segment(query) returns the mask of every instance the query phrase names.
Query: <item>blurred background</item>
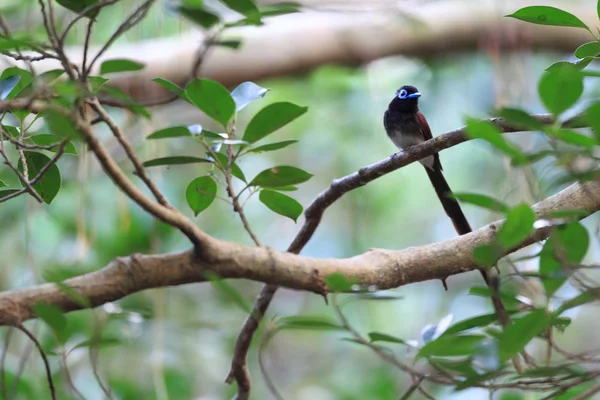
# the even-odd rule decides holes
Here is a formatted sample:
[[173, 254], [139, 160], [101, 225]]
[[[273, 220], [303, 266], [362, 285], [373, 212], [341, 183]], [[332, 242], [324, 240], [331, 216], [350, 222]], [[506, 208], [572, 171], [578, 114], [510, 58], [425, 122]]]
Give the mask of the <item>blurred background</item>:
[[[232, 88], [249, 79], [271, 90], [239, 115], [238, 126], [243, 127], [255, 113], [270, 102], [287, 101], [310, 108], [306, 114], [265, 141], [296, 140], [300, 142], [281, 151], [247, 156], [239, 163], [248, 178], [266, 168], [281, 164], [296, 165], [316, 176], [290, 194], [305, 207], [334, 180], [390, 156], [395, 150], [383, 130], [382, 116], [399, 85], [413, 84], [423, 93], [420, 104], [435, 136], [463, 126], [465, 116], [486, 117], [498, 106], [518, 106], [534, 113], [544, 112], [537, 95], [537, 79], [552, 62], [571, 59], [574, 48], [586, 41], [584, 33], [569, 29], [533, 27], [501, 17], [521, 7], [523, 2], [487, 1], [305, 1], [304, 13], [271, 18], [265, 26], [235, 28], [224, 35], [242, 40], [240, 50], [220, 48], [210, 50], [199, 73]], [[247, 314], [236, 302], [207, 283], [149, 290], [94, 310], [68, 314], [69, 349], [88, 338], [101, 325], [104, 336], [114, 339], [101, 348], [97, 371], [120, 399], [230, 399], [236, 389], [224, 383], [237, 334]], [[117, 190], [82, 146], [78, 156], [64, 156], [60, 164], [64, 186], [50, 207], [23, 196], [0, 205], [0, 285], [4, 291], [77, 275], [100, 268], [116, 257], [136, 253], [174, 252], [190, 248], [184, 236], [149, 217]], [[452, 238], [457, 234], [442, 209], [421, 166], [414, 163], [346, 195], [326, 212], [319, 229], [301, 254], [318, 257], [349, 257], [373, 248], [402, 249]], [[396, 399], [410, 384], [410, 377], [391, 367], [368, 349], [340, 339], [348, 336], [344, 333], [295, 331], [279, 333], [262, 352], [267, 372], [285, 399], [345, 400]], [[479, 273], [468, 273], [448, 278], [449, 292], [444, 291], [439, 281], [414, 284], [385, 292], [393, 300], [345, 300], [344, 313], [360, 332], [380, 331], [405, 339], [419, 339], [422, 328], [451, 313], [455, 321], [491, 311], [487, 300], [467, 294], [472, 285], [481, 285]], [[197, 26], [168, 11], [167, 2], [158, 2], [144, 21], [115, 43], [106, 58], [121, 56], [146, 62], [146, 69], [135, 76], [115, 76], [114, 82], [140, 101], [163, 96], [150, 78], [184, 79], [204, 35]], [[454, 191], [486, 194], [514, 205], [521, 201], [532, 204], [562, 189], [553, 183], [561, 168], [546, 161], [518, 170], [484, 142], [470, 141], [440, 153], [446, 177]], [[201, 124], [211, 130], [211, 121], [188, 104], [177, 102], [152, 108], [151, 121], [110, 109], [143, 160], [170, 155], [204, 155], [201, 147], [186, 140], [144, 141], [149, 133], [171, 125]], [[9, 379], [23, 370], [17, 399], [44, 398], [47, 389], [39, 356], [21, 334], [2, 329], [1, 336], [12, 335], [5, 368]], [[254, 197], [246, 205], [247, 218], [263, 243], [278, 250], [285, 250], [302, 224], [273, 214]], [[251, 241], [227, 202], [217, 200], [194, 220], [211, 236], [251, 245]], [[190, 180], [206, 172], [207, 166], [154, 167], [149, 172], [172, 203], [193, 218], [183, 193]], [[335, 315], [319, 296], [280, 289], [266, 319], [290, 315]], [[593, 307], [574, 311], [572, 326], [557, 341], [573, 352], [592, 348], [599, 326]], [[70, 379], [87, 400], [104, 398], [93, 376], [86, 346], [73, 350], [67, 357]], [[0, 0], [0, 9], [14, 29], [42, 30], [38, 1]], [[139, 1], [123, 0], [102, 12], [91, 43], [101, 45]], [[256, 363], [262, 328], [249, 354], [254, 399], [272, 398]], [[509, 135], [526, 153], [548, 146], [541, 133], [521, 133]], [[507, 278], [504, 288], [539, 302], [537, 286], [528, 280]], [[475, 389], [456, 393], [444, 388], [429, 389], [439, 399], [488, 399], [488, 392]], [[473, 227], [481, 227], [500, 216], [466, 204], [463, 208]], [[550, 2], [586, 18], [595, 14], [595, 1]], [[585, 263], [598, 262], [597, 216], [584, 221], [593, 238]], [[250, 305], [262, 284], [245, 281], [230, 282]], [[67, 40], [75, 60], [86, 34], [82, 24]], [[40, 322], [27, 322], [48, 349], [55, 345]], [[128, 172], [132, 170], [106, 131], [98, 130]], [[494, 395], [496, 399], [534, 399], [538, 395], [501, 392]], [[537, 260], [516, 262], [520, 271], [536, 270]], [[586, 85], [584, 98], [597, 98], [600, 87]], [[7, 169], [0, 168], [0, 179], [15, 181]], [[220, 12], [229, 12], [217, 2], [204, 2]], [[514, 257], [537, 253], [535, 245]], [[568, 284], [557, 296], [572, 296]]]

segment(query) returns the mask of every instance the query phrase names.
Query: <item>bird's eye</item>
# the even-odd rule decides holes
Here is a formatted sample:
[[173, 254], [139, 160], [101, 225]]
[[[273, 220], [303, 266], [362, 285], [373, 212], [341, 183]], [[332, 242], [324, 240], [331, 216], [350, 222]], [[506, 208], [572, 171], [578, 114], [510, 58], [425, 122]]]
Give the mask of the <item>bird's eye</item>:
[[407, 91], [404, 89], [403, 89], [399, 91], [398, 96], [401, 99], [405, 99], [407, 95]]

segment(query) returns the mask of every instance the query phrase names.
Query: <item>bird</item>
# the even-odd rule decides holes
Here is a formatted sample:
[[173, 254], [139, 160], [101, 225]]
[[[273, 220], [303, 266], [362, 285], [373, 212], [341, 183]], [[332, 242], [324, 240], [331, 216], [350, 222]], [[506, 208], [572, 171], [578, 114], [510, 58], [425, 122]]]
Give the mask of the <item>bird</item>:
[[[425, 142], [433, 138], [429, 125], [425, 117], [419, 110], [418, 103], [421, 94], [415, 86], [405, 85], [398, 89], [384, 114], [383, 123], [388, 136], [398, 149], [405, 151], [411, 147]], [[471, 227], [443, 174], [443, 170], [438, 152], [420, 160], [447, 215], [451, 220], [458, 234], [463, 235], [472, 231]], [[489, 277], [486, 271], [481, 270], [486, 283], [489, 287]], [[445, 289], [448, 290], [446, 278], [442, 278], [442, 283]]]

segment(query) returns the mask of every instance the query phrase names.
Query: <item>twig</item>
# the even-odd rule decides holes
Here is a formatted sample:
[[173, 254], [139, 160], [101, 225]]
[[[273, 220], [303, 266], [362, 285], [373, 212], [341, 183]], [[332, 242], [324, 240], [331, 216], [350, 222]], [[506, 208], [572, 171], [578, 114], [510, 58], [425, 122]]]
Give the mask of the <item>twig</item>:
[[43, 361], [45, 367], [49, 389], [51, 394], [51, 397], [53, 400], [57, 400], [51, 371], [48, 358], [47, 357], [44, 350], [39, 342], [33, 333], [28, 330], [23, 324], [19, 323], [14, 326], [27, 335], [37, 348]]

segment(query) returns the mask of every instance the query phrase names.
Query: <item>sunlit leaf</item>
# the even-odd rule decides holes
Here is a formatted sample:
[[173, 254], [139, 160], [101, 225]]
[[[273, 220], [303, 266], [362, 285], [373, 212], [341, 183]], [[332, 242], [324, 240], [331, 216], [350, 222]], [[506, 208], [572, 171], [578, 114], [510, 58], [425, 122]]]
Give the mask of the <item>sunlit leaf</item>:
[[303, 208], [301, 204], [294, 199], [284, 194], [269, 190], [261, 190], [259, 196], [259, 200], [272, 211], [276, 213], [287, 217], [291, 219], [295, 222], [297, 222], [297, 218], [302, 214]]
[[252, 82], [248, 81], [239, 85], [231, 92], [231, 96], [235, 102], [236, 106], [236, 112], [238, 112], [248, 105], [252, 101], [265, 96], [265, 95], [269, 89], [260, 86]]
[[310, 179], [313, 175], [305, 171], [295, 167], [289, 166], [277, 166], [265, 170], [259, 173], [249, 184], [249, 186], [257, 186], [274, 188], [302, 183]]
[[234, 100], [226, 89], [220, 84], [214, 81], [206, 79], [196, 79], [187, 85], [185, 91], [187, 96], [191, 102], [210, 117], [225, 127], [234, 115], [236, 106]]
[[572, 14], [557, 8], [549, 6], [528, 6], [520, 9], [514, 13], [507, 16], [531, 23], [542, 25], [585, 28], [588, 31], [590, 29], [577, 17]]
[[502, 249], [494, 243], [489, 244], [484, 244], [476, 246], [473, 251], [473, 256], [474, 260], [479, 266], [490, 267], [496, 264], [497, 262], [503, 255]]
[[175, 165], [197, 163], [211, 163], [211, 161], [206, 159], [197, 157], [189, 156], [168, 156], [170, 157], [165, 157], [149, 160], [144, 162], [142, 166], [149, 167], [168, 165]]
[[580, 46], [575, 50], [574, 55], [579, 58], [594, 57], [600, 54], [600, 42], [596, 41], [592, 41], [584, 44]]
[[[37, 181], [33, 186], [33, 187], [45, 202], [49, 205], [58, 193], [60, 189], [62, 181], [60, 172], [56, 164], [52, 164], [45, 173], [42, 178]], [[51, 162], [51, 159], [44, 154], [32, 151], [25, 151], [25, 159], [27, 164], [29, 177], [30, 180], [34, 179], [44, 167]], [[18, 168], [23, 173], [23, 166], [21, 160], [19, 159]]]
[[307, 111], [309, 107], [301, 107], [288, 102], [279, 102], [267, 106], [258, 112], [251, 120], [246, 128], [243, 139], [250, 143], [254, 143], [286, 125]]
[[486, 337], [482, 335], [449, 335], [445, 336], [442, 336], [424, 345], [419, 351], [419, 357], [442, 356], [455, 356], [468, 355], [472, 354], [474, 349], [481, 340]]
[[328, 289], [333, 292], [347, 292], [352, 290], [352, 286], [358, 283], [358, 280], [354, 278], [350, 278], [340, 273], [333, 273], [335, 274], [328, 275], [325, 279], [326, 284]]
[[137, 71], [143, 69], [146, 64], [135, 61], [126, 59], [111, 59], [103, 62], [100, 67], [100, 74], [114, 73], [119, 72], [124, 72]]

